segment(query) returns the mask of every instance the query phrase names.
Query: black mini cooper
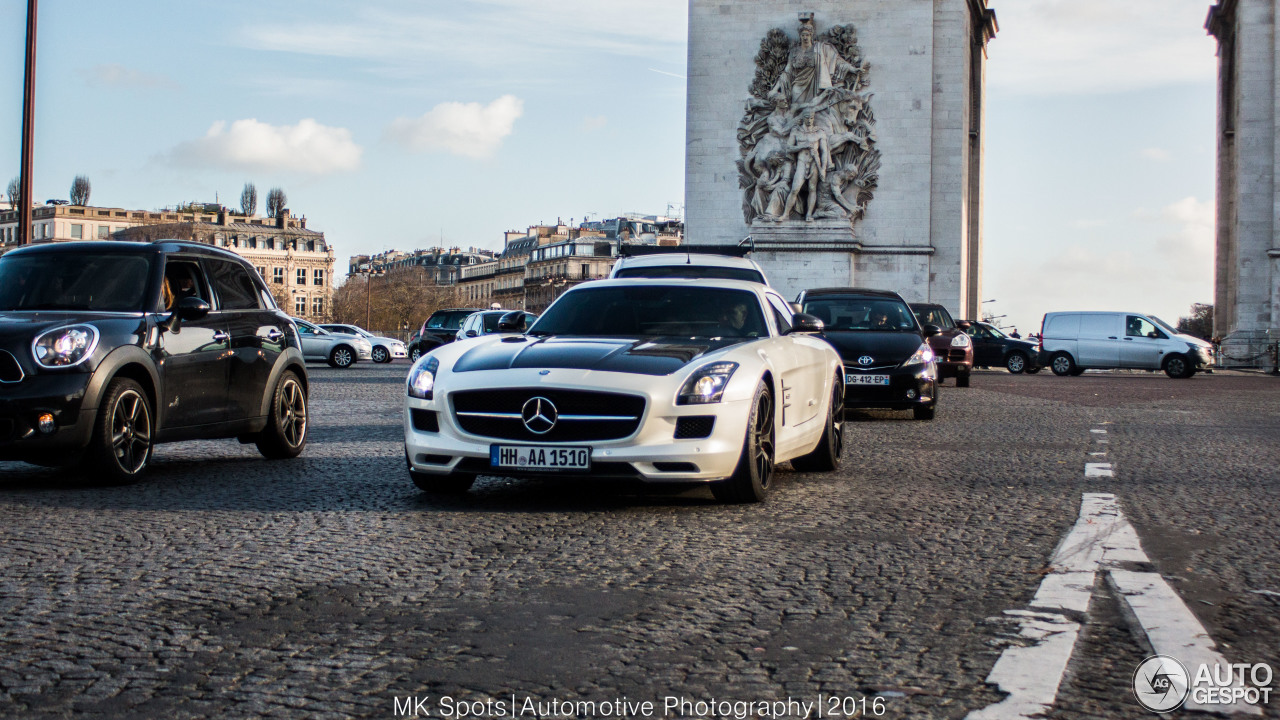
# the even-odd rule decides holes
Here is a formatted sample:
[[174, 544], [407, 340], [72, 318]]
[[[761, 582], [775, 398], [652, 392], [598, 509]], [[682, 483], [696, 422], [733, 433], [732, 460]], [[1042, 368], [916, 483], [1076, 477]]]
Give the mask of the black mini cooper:
[[156, 443], [193, 439], [232, 438], [254, 443], [266, 458], [295, 458], [304, 448], [307, 435], [307, 376], [297, 333], [288, 316], [277, 308], [267, 287], [252, 267], [234, 253], [194, 242], [160, 241], [153, 243], [111, 242], [69, 242], [20, 248], [0, 256], [0, 458], [53, 466], [83, 463], [103, 482], [129, 482], [145, 471]]

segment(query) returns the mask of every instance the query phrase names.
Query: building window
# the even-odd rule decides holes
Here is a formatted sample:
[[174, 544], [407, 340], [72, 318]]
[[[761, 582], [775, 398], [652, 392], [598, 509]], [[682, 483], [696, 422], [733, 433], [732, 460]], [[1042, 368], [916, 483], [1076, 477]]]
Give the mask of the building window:
[[265, 248], [271, 250], [275, 250], [275, 243], [274, 238], [267, 238]]
[[284, 284], [284, 267], [273, 267], [273, 282], [276, 284]]
[[247, 247], [251, 249], [257, 249], [257, 238], [250, 237], [247, 241]]
[[319, 317], [323, 315], [324, 311], [324, 299], [321, 295], [313, 298], [312, 311], [314, 316]]
[[315, 269], [313, 273], [313, 284], [317, 286], [324, 286], [324, 279], [325, 271], [322, 269]]
[[265, 280], [266, 275], [266, 271], [265, 267], [255, 267], [255, 269], [261, 277]]
[[306, 311], [306, 295], [297, 295], [295, 298], [295, 315], [303, 315]]
[[590, 277], [590, 265], [585, 263], [581, 265], [581, 278], [585, 279]]
[[306, 243], [306, 250], [313, 252], [315, 251], [315, 241], [311, 240]]
[[298, 268], [296, 271], [296, 284], [301, 285], [306, 285], [307, 280], [305, 268]]
[[97, 227], [97, 235], [98, 239], [105, 239], [108, 237], [110, 230], [109, 226], [101, 225]]

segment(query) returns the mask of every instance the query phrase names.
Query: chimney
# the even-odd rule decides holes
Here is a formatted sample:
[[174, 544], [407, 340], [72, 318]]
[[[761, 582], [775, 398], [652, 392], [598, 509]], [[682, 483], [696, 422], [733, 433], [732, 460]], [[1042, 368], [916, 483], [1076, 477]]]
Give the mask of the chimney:
[[217, 221], [219, 226], [225, 226], [229, 224], [228, 219], [228, 214], [225, 208], [219, 210], [218, 215]]
[[276, 219], [276, 224], [277, 228], [283, 229], [288, 227], [288, 221], [290, 217], [289, 209], [285, 208], [281, 209]]

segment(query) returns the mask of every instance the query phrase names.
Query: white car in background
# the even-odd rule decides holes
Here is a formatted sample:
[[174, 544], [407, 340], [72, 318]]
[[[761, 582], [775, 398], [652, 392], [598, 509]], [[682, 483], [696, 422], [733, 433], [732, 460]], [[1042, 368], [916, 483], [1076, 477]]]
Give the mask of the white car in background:
[[818, 336], [822, 323], [812, 316], [796, 315], [779, 294], [761, 283], [734, 280], [620, 279], [584, 283], [565, 292], [524, 335], [493, 334], [439, 347], [415, 363], [407, 379], [403, 424], [410, 477], [421, 490], [444, 492], [465, 492], [477, 476], [630, 478], [653, 482], [704, 482], [724, 502], [757, 502], [766, 496], [776, 463], [787, 461], [801, 471], [831, 471], [838, 466], [842, 444], [844, 377], [839, 354]]
[[360, 360], [370, 360], [372, 353], [372, 344], [363, 337], [331, 333], [308, 321], [298, 318], [291, 318], [298, 330], [304, 360], [311, 362], [326, 362], [336, 368], [348, 368]]
[[376, 363], [388, 363], [395, 359], [406, 359], [408, 355], [405, 344], [399, 340], [383, 336], [377, 336], [357, 326], [346, 324], [339, 324], [329, 323], [319, 325], [323, 329], [336, 334], [358, 336], [367, 340], [372, 344], [371, 359]]
[[660, 253], [620, 257], [611, 269], [610, 278], [685, 278], [742, 280], [769, 285], [768, 281], [761, 267], [750, 259], [717, 254], [682, 252], [664, 252]]

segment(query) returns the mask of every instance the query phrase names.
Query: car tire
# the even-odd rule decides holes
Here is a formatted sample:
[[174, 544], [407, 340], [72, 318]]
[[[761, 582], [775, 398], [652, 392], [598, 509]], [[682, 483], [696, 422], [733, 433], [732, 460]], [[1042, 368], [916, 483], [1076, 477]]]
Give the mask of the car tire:
[[331, 367], [342, 369], [348, 368], [355, 364], [356, 358], [355, 352], [350, 346], [344, 345], [338, 345], [332, 349], [329, 355], [328, 362]]
[[934, 419], [936, 414], [936, 405], [930, 406], [917, 406], [912, 409], [914, 419], [922, 421], [930, 421]]
[[110, 382], [99, 407], [89, 444], [83, 459], [87, 470], [92, 471], [104, 484], [125, 484], [135, 482], [141, 478], [151, 459], [155, 424], [147, 392], [139, 383], [129, 378], [117, 377]]
[[1023, 352], [1012, 352], [1006, 357], [1005, 366], [1008, 371], [1013, 374], [1020, 374], [1028, 371], [1028, 358]]
[[421, 349], [415, 346], [410, 350], [409, 354], [409, 358], [412, 362], [416, 363], [422, 354]]
[[392, 358], [388, 350], [384, 347], [380, 346], [375, 346], [372, 351], [371, 358], [375, 363], [381, 364], [390, 362]]
[[1188, 361], [1186, 357], [1180, 354], [1174, 354], [1167, 356], [1163, 364], [1163, 370], [1170, 378], [1181, 379], [1186, 379], [1192, 377], [1195, 371], [1194, 366]]
[[970, 386], [971, 372], [961, 372], [956, 375], [956, 387], [962, 388], [966, 388]]
[[477, 479], [475, 475], [460, 473], [453, 473], [445, 475], [440, 475], [421, 473], [410, 470], [409, 474], [415, 486], [421, 491], [436, 494], [462, 494], [469, 490]]
[[1064, 376], [1071, 375], [1076, 368], [1075, 363], [1069, 353], [1063, 352], [1059, 352], [1052, 357], [1050, 361], [1050, 368], [1056, 376]]
[[286, 371], [281, 376], [272, 392], [267, 425], [257, 436], [255, 443], [260, 453], [268, 459], [286, 459], [296, 457], [305, 449], [308, 428], [307, 415], [307, 393], [298, 376], [293, 371]]
[[837, 376], [831, 398], [826, 425], [816, 448], [808, 454], [792, 459], [791, 463], [794, 469], [805, 472], [830, 472], [838, 469], [843, 447], [843, 384]]
[[723, 503], [749, 503], [762, 501], [767, 495], [774, 470], [775, 447], [774, 442], [774, 406], [772, 396], [763, 378], [757, 386], [749, 415], [743, 446], [739, 461], [732, 476], [728, 479], [711, 485], [712, 494]]

